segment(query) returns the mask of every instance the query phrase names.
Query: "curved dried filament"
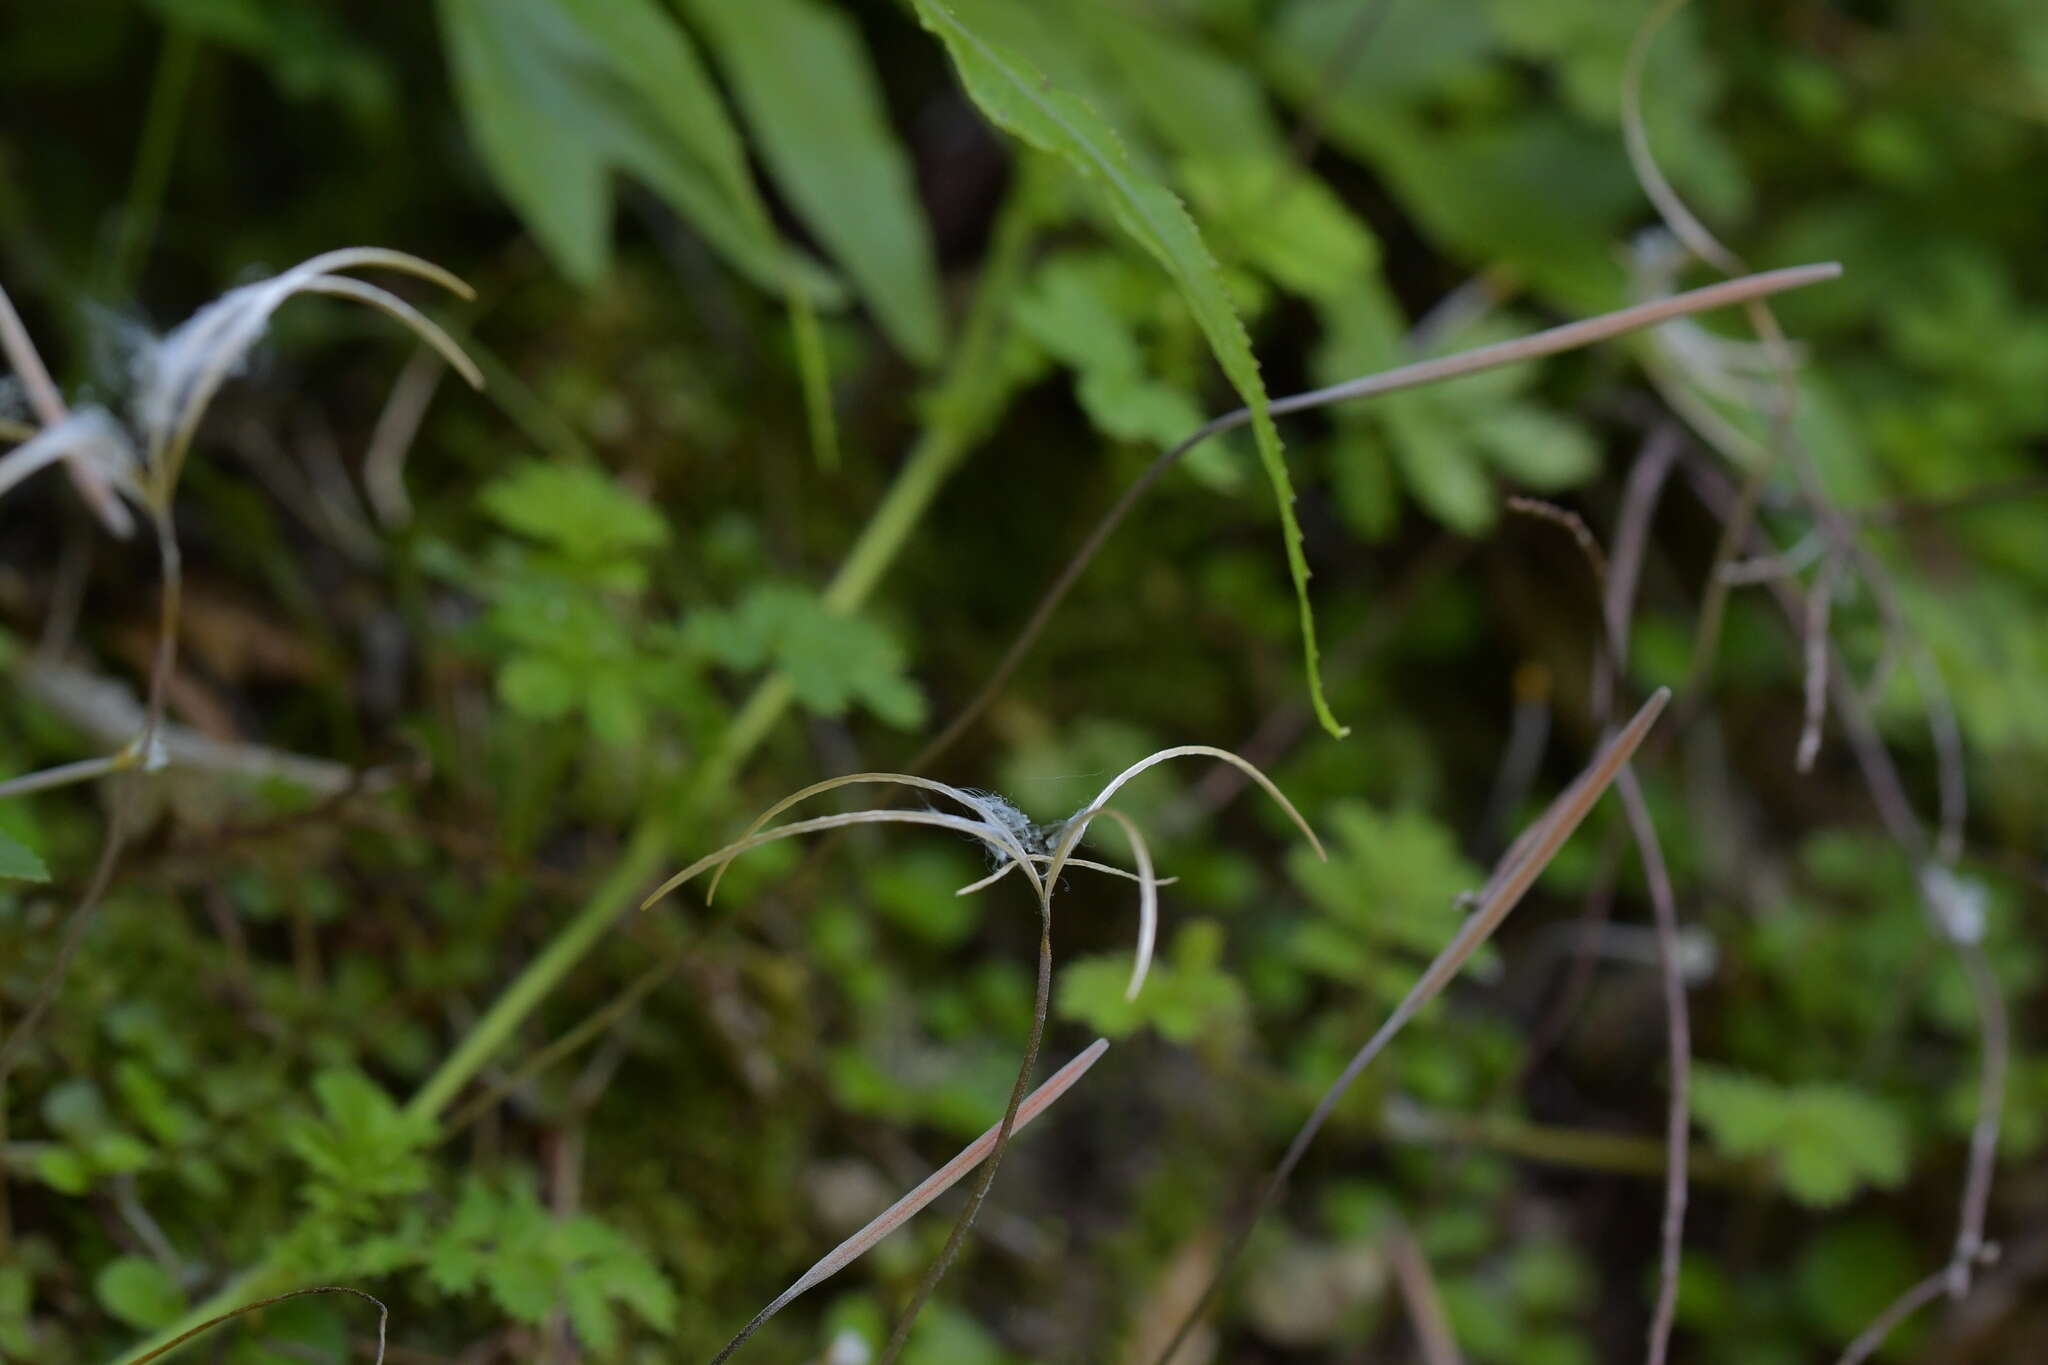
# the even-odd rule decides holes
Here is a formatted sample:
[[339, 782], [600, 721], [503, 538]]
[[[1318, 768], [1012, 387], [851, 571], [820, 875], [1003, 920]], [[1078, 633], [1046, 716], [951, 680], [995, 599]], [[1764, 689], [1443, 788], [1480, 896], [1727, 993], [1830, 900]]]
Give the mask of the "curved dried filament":
[[[992, 828], [1001, 829], [1003, 825], [990, 804], [973, 792], [911, 774], [884, 772], [862, 772], [817, 782], [788, 795], [772, 805], [754, 820], [742, 834], [743, 839], [754, 834], [780, 813], [814, 796], [845, 786], [859, 784], [888, 784], [908, 786], [940, 793], [981, 815]], [[724, 870], [721, 865], [706, 892], [707, 905], [714, 898]]]
[[[872, 810], [848, 812], [799, 822], [747, 836], [705, 856], [671, 877], [641, 903], [643, 910], [707, 869], [730, 862], [733, 858], [756, 847], [785, 838], [854, 824], [877, 823], [900, 823], [925, 825], [953, 830], [976, 838], [1019, 860], [1028, 856], [1013, 837], [984, 823], [937, 812], [898, 810]], [[1043, 881], [1036, 869], [1026, 864], [1024, 871], [1036, 890], [1043, 894]]]

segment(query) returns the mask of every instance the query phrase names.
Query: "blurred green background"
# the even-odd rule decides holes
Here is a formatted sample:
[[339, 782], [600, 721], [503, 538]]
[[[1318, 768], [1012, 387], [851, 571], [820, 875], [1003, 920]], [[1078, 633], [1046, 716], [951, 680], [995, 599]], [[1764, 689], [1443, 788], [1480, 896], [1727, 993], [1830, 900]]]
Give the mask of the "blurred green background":
[[[69, 398], [124, 414], [172, 326], [223, 291], [348, 244], [416, 252], [468, 280], [474, 303], [397, 286], [459, 338], [488, 379], [475, 394], [389, 320], [334, 300], [294, 300], [210, 410], [172, 508], [187, 575], [167, 717], [215, 756], [130, 778], [131, 826], [103, 906], [74, 919], [109, 824], [106, 782], [0, 802], [0, 1024], [11, 1036], [83, 927], [54, 1005], [0, 1081], [0, 1358], [56, 1364], [111, 1358], [212, 1304], [334, 1282], [389, 1303], [393, 1362], [703, 1360], [814, 1259], [1001, 1115], [1030, 1022], [1037, 915], [1014, 879], [958, 899], [988, 860], [955, 834], [884, 825], [741, 858], [710, 910], [693, 887], [644, 914], [619, 912], [780, 796], [824, 777], [906, 765], [979, 690], [1087, 530], [1155, 455], [1258, 384], [1275, 397], [1720, 279], [1665, 232], [1626, 155], [1627, 58], [1650, 7], [1616, 0], [501, 0], [365, 6], [321, 0], [78, 0], [0, 9], [0, 278]], [[976, 1233], [910, 1342], [913, 1362], [1150, 1361], [1214, 1261], [1221, 1235], [1328, 1082], [1462, 920], [1456, 901], [1595, 747], [1600, 586], [1565, 528], [1506, 508], [1517, 493], [1569, 508], [1610, 551], [1639, 455], [1666, 431], [1622, 690], [1683, 689], [1638, 768], [1673, 872], [1689, 967], [1694, 1162], [1675, 1359], [1755, 1365], [1831, 1360], [1886, 1304], [1949, 1258], [1985, 1050], [1981, 1018], [1831, 708], [1812, 772], [1797, 771], [1812, 621], [1739, 584], [1695, 672], [1724, 504], [1759, 469], [1759, 519], [1822, 620], [1921, 821], [1952, 812], [1945, 885], [1977, 907], [2012, 1039], [1988, 1228], [2002, 1261], [1888, 1340], [1882, 1360], [2031, 1362], [2048, 1336], [2048, 1091], [2040, 923], [2048, 881], [2048, 15], [2030, 0], [1698, 0], [1648, 41], [1641, 130], [1679, 197], [1752, 268], [1840, 260], [1843, 278], [1776, 301], [1800, 363], [1790, 429], [1771, 424], [1780, 378], [1738, 311], [1444, 386], [1281, 420], [1336, 739], [1315, 719], [1273, 486], [1278, 446], [1240, 430], [1197, 449], [1118, 528], [992, 705], [923, 770], [1054, 821], [1153, 748], [1227, 745], [1266, 766], [1332, 848], [1319, 864], [1256, 789], [1189, 761], [1144, 776], [1124, 796], [1165, 876], [1160, 964], [1134, 1005], [1121, 999], [1135, 917], [1129, 885], [1076, 871], [1057, 900], [1047, 1070], [1104, 1033], [1110, 1052], [1006, 1157]], [[1668, 1065], [1646, 886], [1611, 796], [1481, 957], [1349, 1094], [1182, 1361], [1424, 1360], [1397, 1271], [1419, 1249], [1462, 1358], [1490, 1365], [1638, 1360], [1655, 1289]], [[154, 543], [109, 537], [61, 474], [44, 473], [0, 502], [0, 773], [23, 773], [118, 750], [161, 632]], [[765, 1327], [740, 1359], [864, 1360], [944, 1239], [958, 1193]], [[323, 1296], [279, 1304], [188, 1349], [236, 1363], [369, 1359], [373, 1310]], [[18, 384], [0, 397], [12, 444], [36, 422]], [[1831, 549], [1816, 494], [1859, 549]], [[1113, 829], [1088, 855], [1129, 865]]]

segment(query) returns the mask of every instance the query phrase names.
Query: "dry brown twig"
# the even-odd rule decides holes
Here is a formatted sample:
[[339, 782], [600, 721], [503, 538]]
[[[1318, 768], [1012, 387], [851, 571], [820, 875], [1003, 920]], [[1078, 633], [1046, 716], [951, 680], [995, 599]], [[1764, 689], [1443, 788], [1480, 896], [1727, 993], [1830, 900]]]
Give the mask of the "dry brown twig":
[[[1828, 671], [1828, 684], [1847, 743], [1884, 827], [1913, 863], [1919, 895], [1934, 934], [1954, 950], [1965, 971], [1977, 1017], [1981, 1056], [1976, 1116], [1972, 1125], [1964, 1187], [1958, 1202], [1957, 1234], [1945, 1264], [1931, 1277], [1952, 1299], [1967, 1294], [1974, 1269], [1997, 1255], [1997, 1245], [1986, 1239], [1986, 1223], [2010, 1054], [2009, 1024], [2005, 1002], [1984, 950], [1982, 913], [1948, 865], [1940, 840], [1930, 845], [1895, 764], [1877, 732], [1868, 708], [1837, 657]], [[1857, 1341], [1878, 1332], [1865, 1354], [1911, 1312], [1938, 1297], [1921, 1282], [1887, 1310]], [[1737, 496], [1716, 469], [1695, 468], [1694, 482], [1708, 507], [1726, 520]], [[1801, 639], [1808, 610], [1797, 584], [1776, 578], [1768, 584], [1792, 633]], [[1749, 529], [1754, 554], [1776, 553], [1760, 528]]]
[[[1654, 912], [1670, 1074], [1666, 1116], [1665, 1200], [1660, 1229], [1659, 1273], [1647, 1348], [1648, 1365], [1665, 1365], [1675, 1316], [1688, 1192], [1691, 1052], [1682, 946], [1675, 896], [1654, 824], [1631, 765], [1622, 764], [1615, 784], [1643, 869]], [[1580, 518], [1554, 519], [1572, 534], [1586, 558], [1601, 599], [1605, 641], [1595, 652], [1593, 706], [1603, 725], [1627, 658], [1635, 591], [1656, 500], [1679, 445], [1675, 431], [1666, 425], [1653, 434], [1630, 473], [1616, 535], [1615, 572]]]
[[[1269, 407], [1275, 417], [1349, 401], [1360, 400], [1573, 350], [1676, 319], [1836, 278], [1841, 273], [1838, 263], [1824, 263], [1761, 273], [1685, 292], [1457, 354], [1422, 361], [1272, 401]], [[926, 769], [956, 742], [1000, 693], [1068, 593], [1110, 537], [1149, 490], [1192, 449], [1209, 438], [1250, 423], [1250, 410], [1241, 408], [1212, 420], [1154, 459], [1108, 509], [1048, 586], [1001, 660], [978, 692], [906, 767]]]
[[1394, 1277], [1416, 1337], [1424, 1365], [1463, 1365], [1447, 1313], [1422, 1248], [1412, 1232], [1405, 1224], [1398, 1224], [1383, 1241]]
[[[751, 1320], [713, 1359], [711, 1365], [721, 1365], [761, 1326], [794, 1299], [852, 1263], [956, 1184], [961, 1178], [989, 1156], [1004, 1128], [1003, 1123], [992, 1127], [885, 1210], [821, 1258]], [[1099, 1038], [1039, 1086], [1018, 1108], [1010, 1132], [1023, 1129], [1054, 1103], [1086, 1073], [1107, 1049], [1108, 1040]]]
[[[742, 853], [780, 839], [863, 824], [908, 824], [942, 828], [975, 838], [1002, 860], [997, 870], [1018, 869], [1036, 892], [1040, 929], [1033, 1015], [1024, 1055], [1001, 1122], [986, 1136], [987, 1149], [959, 1171], [981, 1162], [981, 1174], [944, 1246], [902, 1312], [880, 1359], [886, 1365], [898, 1355], [920, 1310], [959, 1251], [985, 1197], [1026, 1102], [1025, 1094], [1045, 1027], [1050, 995], [1052, 900], [1064, 870], [1078, 861], [1074, 852], [1094, 819], [1105, 816], [1117, 822], [1131, 842], [1140, 890], [1140, 922], [1127, 998], [1135, 997], [1145, 978], [1156, 937], [1158, 883], [1147, 844], [1135, 823], [1106, 804], [1128, 783], [1158, 764], [1185, 757], [1213, 758], [1237, 768], [1262, 788], [1294, 822], [1320, 857], [1325, 851], [1297, 809], [1263, 772], [1236, 754], [1209, 746], [1187, 745], [1157, 751], [1124, 769], [1074, 815], [1050, 825], [1039, 825], [1000, 797], [904, 773], [864, 772], [814, 783], [776, 802], [732, 842], [687, 866], [645, 899], [643, 909], [701, 873], [715, 873], [706, 898], [715, 892], [718, 874]], [[805, 800], [852, 785], [896, 785], [932, 792], [966, 809], [973, 818], [934, 811], [879, 809], [855, 810], [764, 829], [770, 820]], [[729, 1343], [718, 1359], [729, 1357], [780, 1306], [827, 1273], [815, 1271], [766, 1308]], [[905, 1204], [901, 1218], [916, 1210]]]
[[1352, 1083], [1412, 1018], [1454, 979], [1470, 956], [1499, 927], [1641, 743], [1671, 695], [1661, 688], [1509, 849], [1477, 897], [1473, 911], [1371, 1038], [1357, 1051], [1311, 1112], [1247, 1213], [1239, 1221], [1206, 1288], [1158, 1360], [1165, 1365], [1205, 1313], [1259, 1220], [1276, 1202], [1289, 1177]]
[[[1972, 1270], [1988, 1251], [1983, 1234], [2002, 1108], [2009, 1047], [2005, 1003], [1983, 953], [1981, 915], [1964, 914], [1940, 889], [1957, 881], [1949, 867], [1961, 853], [1966, 798], [1960, 730], [1938, 669], [1907, 626], [1889, 570], [1861, 540], [1852, 518], [1834, 505], [1789, 426], [1796, 390], [1795, 359], [1766, 303], [1753, 303], [1750, 318], [1778, 373], [1782, 400], [1771, 415], [1774, 440], [1735, 498], [1721, 502], [1723, 533], [1706, 589], [1714, 623], [1730, 582], [1725, 569], [1751, 539], [1764, 539], [1764, 555], [1777, 560], [1777, 550], [1757, 533], [1754, 516], [1760, 491], [1779, 449], [1790, 451], [1801, 494], [1826, 547], [1815, 587], [1801, 612], [1798, 589], [1782, 577], [1768, 579], [1807, 651], [1805, 720], [1794, 764], [1804, 772], [1818, 752], [1822, 708], [1832, 692], [1848, 741], [1888, 830], [1913, 861], [1924, 907], [1936, 934], [1955, 949], [1971, 982], [1983, 1058], [1976, 1117], [1959, 1211], [1957, 1239], [1941, 1278], [1952, 1299], [1967, 1293]], [[1916, 672], [1937, 763], [1939, 823], [1932, 854], [1889, 755], [1869, 720], [1867, 700], [1846, 682], [1826, 629], [1836, 574], [1852, 564], [1871, 592], [1887, 628], [1887, 655], [1903, 646]], [[1624, 74], [1623, 115], [1631, 164], [1667, 225], [1696, 255], [1733, 274], [1743, 265], [1698, 222], [1664, 179], [1651, 154], [1641, 112], [1641, 76], [1650, 41], [1687, 0], [1665, 0], [1637, 32]], [[1901, 1300], [1900, 1318], [1920, 1304], [1918, 1287]], [[1708, 644], [1708, 611], [1704, 610], [1699, 645]], [[1695, 650], [1695, 678], [1703, 673], [1705, 655]]]

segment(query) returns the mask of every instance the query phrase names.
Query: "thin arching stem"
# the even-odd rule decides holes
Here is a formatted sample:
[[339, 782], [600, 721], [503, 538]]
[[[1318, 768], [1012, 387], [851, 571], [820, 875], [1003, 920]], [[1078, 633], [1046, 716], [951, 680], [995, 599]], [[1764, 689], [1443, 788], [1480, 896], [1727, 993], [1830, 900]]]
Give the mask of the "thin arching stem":
[[1167, 1365], [1209, 1307], [1259, 1221], [1277, 1201], [1290, 1176], [1351, 1085], [1412, 1018], [1454, 979], [1467, 961], [1505, 919], [1631, 757], [1670, 698], [1669, 689], [1660, 689], [1507, 851], [1467, 919], [1370, 1039], [1357, 1051], [1309, 1114], [1248, 1212], [1238, 1222], [1204, 1290], [1158, 1358], [1159, 1365]]
[[[1271, 414], [1279, 416], [1441, 382], [1451, 378], [1573, 350], [1678, 318], [1829, 280], [1841, 274], [1839, 264], [1824, 263], [1761, 273], [1652, 301], [1515, 339], [1413, 364], [1272, 401]], [[1110, 537], [1148, 491], [1190, 451], [1210, 437], [1244, 426], [1252, 419], [1249, 409], [1241, 408], [1210, 421], [1154, 459], [1101, 518], [1047, 588], [988, 680], [952, 721], [905, 766], [916, 771], [928, 768], [959, 739], [1001, 692], [1065, 598]]]

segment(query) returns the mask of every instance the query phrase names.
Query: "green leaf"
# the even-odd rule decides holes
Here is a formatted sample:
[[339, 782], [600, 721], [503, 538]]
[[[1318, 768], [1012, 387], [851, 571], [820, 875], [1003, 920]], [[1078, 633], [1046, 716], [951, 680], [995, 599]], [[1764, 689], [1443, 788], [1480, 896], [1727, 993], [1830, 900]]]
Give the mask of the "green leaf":
[[942, 948], [957, 946], [971, 934], [982, 920], [982, 912], [972, 898], [957, 897], [953, 891], [983, 875], [986, 868], [952, 850], [928, 846], [920, 846], [880, 862], [865, 875], [865, 885], [877, 909], [891, 922]]
[[28, 1360], [36, 1342], [31, 1330], [30, 1309], [32, 1298], [33, 1282], [28, 1267], [17, 1263], [0, 1267], [0, 1352], [17, 1359]]
[[529, 1182], [516, 1179], [499, 1185], [473, 1175], [466, 1180], [454, 1214], [425, 1250], [427, 1277], [444, 1292], [461, 1293], [485, 1287], [504, 1313], [531, 1324], [543, 1321], [562, 1303], [576, 1331], [594, 1348], [608, 1355], [615, 1350], [620, 1334], [614, 1305], [623, 1305], [649, 1325], [666, 1332], [673, 1324], [676, 1302], [672, 1285], [643, 1251], [613, 1227], [588, 1214], [558, 1220], [541, 1206]]
[[649, 0], [439, 0], [438, 7], [463, 115], [487, 170], [558, 265], [575, 280], [588, 284], [605, 274], [610, 258], [611, 173], [623, 169], [646, 182], [735, 267], [765, 287], [780, 290], [794, 277], [815, 301], [832, 302], [837, 292], [828, 277], [787, 250], [753, 202], [740, 141], [713, 85], [681, 27]]
[[1389, 113], [1352, 124], [1333, 116], [1329, 131], [1388, 180], [1405, 208], [1443, 245], [1478, 267], [1508, 264], [1544, 293], [1577, 310], [1598, 311], [1620, 303], [1625, 280], [1609, 246], [1640, 207], [1639, 192], [1615, 138], [1555, 115], [1525, 114], [1500, 122], [1441, 129], [1412, 114]]
[[432, 1119], [401, 1112], [383, 1088], [353, 1068], [333, 1068], [319, 1073], [312, 1084], [322, 1114], [318, 1119], [300, 1118], [286, 1128], [285, 1143], [307, 1166], [313, 1178], [307, 1193], [312, 1207], [322, 1210], [351, 1210], [371, 1201], [417, 1193], [426, 1186], [430, 1172], [421, 1152], [434, 1134]]
[[42, 883], [50, 881], [50, 875], [44, 863], [34, 851], [5, 832], [0, 830], [0, 878]]
[[1526, 403], [1509, 402], [1472, 414], [1466, 429], [1472, 440], [1488, 454], [1493, 463], [1517, 482], [1541, 492], [1557, 491], [1583, 483], [1599, 469], [1599, 446], [1582, 424]]
[[932, 243], [917, 197], [909, 163], [891, 131], [878, 83], [849, 16], [813, 0], [689, 0], [688, 7], [717, 55], [769, 170], [804, 223], [838, 260], [884, 330], [904, 353], [925, 366], [938, 360], [942, 342], [942, 315]]
[[1390, 443], [1406, 487], [1422, 507], [1446, 526], [1465, 535], [1479, 535], [1491, 527], [1498, 513], [1494, 488], [1463, 430], [1436, 405], [1419, 395], [1395, 395], [1382, 405]]
[[1340, 509], [1351, 528], [1367, 541], [1382, 542], [1394, 532], [1399, 521], [1400, 504], [1393, 466], [1382, 441], [1354, 424], [1348, 424], [1329, 449], [1333, 486]]
[[132, 1255], [119, 1257], [103, 1266], [94, 1279], [95, 1296], [104, 1308], [131, 1327], [146, 1331], [162, 1326], [178, 1318], [185, 1306], [184, 1296], [168, 1272], [156, 1262]]
[[1287, 177], [1283, 163], [1260, 161], [1190, 161], [1183, 172], [1198, 203], [1214, 205], [1242, 259], [1284, 288], [1311, 299], [1335, 298], [1355, 291], [1379, 264], [1378, 241], [1324, 182], [1299, 175]]
[[109, 1174], [129, 1174], [149, 1167], [155, 1161], [155, 1152], [148, 1144], [130, 1133], [115, 1131], [94, 1136], [84, 1144], [86, 1155], [97, 1171]]
[[1133, 297], [1125, 262], [1108, 252], [1069, 252], [1048, 259], [1017, 299], [1012, 313], [1022, 332], [1077, 373], [1076, 395], [1093, 424], [1108, 435], [1165, 448], [1189, 435], [1204, 420], [1194, 398], [1147, 375], [1134, 315], [1150, 301]]
[[158, 1075], [133, 1058], [118, 1063], [114, 1078], [126, 1105], [146, 1130], [161, 1143], [174, 1146], [194, 1139], [204, 1130], [204, 1123], [192, 1109], [174, 1099]]
[[1342, 802], [1331, 810], [1327, 823], [1335, 835], [1328, 862], [1301, 847], [1289, 854], [1288, 872], [1322, 915], [1299, 926], [1288, 940], [1289, 956], [1309, 971], [1359, 987], [1391, 1003], [1406, 993], [1413, 981], [1417, 963], [1433, 956], [1454, 933], [1463, 917], [1455, 898], [1484, 879], [1479, 870], [1464, 859], [1450, 830], [1418, 808], [1382, 812], [1361, 802]]
[[33, 1169], [38, 1178], [52, 1188], [69, 1195], [82, 1195], [91, 1188], [93, 1180], [91, 1167], [81, 1153], [69, 1147], [49, 1147], [37, 1152], [33, 1159]]
[[479, 496], [482, 506], [499, 524], [550, 546], [573, 559], [590, 561], [642, 555], [666, 542], [669, 530], [657, 511], [596, 468], [531, 459], [485, 486]]
[[838, 716], [856, 700], [888, 724], [907, 729], [922, 723], [925, 711], [924, 697], [905, 675], [907, 660], [900, 643], [880, 627], [862, 618], [831, 612], [814, 594], [789, 586], [767, 585], [754, 589], [733, 611], [701, 610], [687, 621], [682, 635], [687, 646], [735, 670], [750, 671], [771, 664], [784, 672], [801, 704], [821, 715]]
[[1148, 1025], [1169, 1041], [1186, 1045], [1205, 1035], [1229, 1035], [1240, 1028], [1249, 1011], [1248, 1001], [1235, 976], [1219, 967], [1223, 937], [1221, 928], [1212, 921], [1191, 921], [1176, 934], [1168, 959], [1155, 964], [1136, 1000], [1124, 999], [1132, 969], [1127, 953], [1085, 957], [1067, 966], [1060, 975], [1056, 1013], [1109, 1037], [1122, 1037]]
[[[1086, 103], [1056, 87], [1021, 59], [974, 31], [942, 0], [914, 0], [921, 20], [946, 44], [971, 98], [992, 120], [1026, 142], [1061, 159], [1101, 192], [1116, 220], [1172, 277], [1222, 368], [1250, 410], [1256, 447], [1275, 495], [1289, 567], [1297, 595], [1310, 695], [1318, 718], [1333, 736], [1347, 733], [1329, 710], [1323, 694], [1313, 617], [1307, 589], [1308, 570], [1283, 451], [1248, 337], [1226, 292], [1216, 262], [1180, 201], [1165, 187], [1135, 169], [1114, 133]], [[975, 0], [972, 12], [1006, 8], [1007, 0]]]
[[1908, 1130], [1896, 1109], [1865, 1093], [1839, 1084], [1782, 1085], [1716, 1067], [1696, 1067], [1691, 1093], [1691, 1108], [1723, 1150], [1734, 1156], [1771, 1157], [1788, 1192], [1801, 1202], [1821, 1208], [1840, 1204], [1867, 1183], [1890, 1188], [1905, 1178], [1909, 1159]]
[[497, 691], [501, 700], [514, 711], [530, 719], [546, 721], [559, 719], [573, 709], [582, 691], [578, 680], [563, 660], [551, 655], [521, 651], [500, 667], [497, 677]]

